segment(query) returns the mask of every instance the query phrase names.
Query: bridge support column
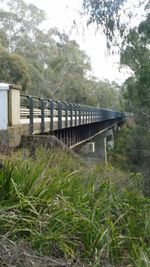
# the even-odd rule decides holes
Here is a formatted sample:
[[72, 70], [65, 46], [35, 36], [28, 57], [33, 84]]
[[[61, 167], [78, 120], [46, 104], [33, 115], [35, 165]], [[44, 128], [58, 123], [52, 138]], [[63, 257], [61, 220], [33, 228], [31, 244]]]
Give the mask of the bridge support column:
[[106, 136], [106, 140], [108, 147], [108, 149], [112, 149], [114, 146], [114, 133], [113, 129], [109, 129], [108, 131], [107, 129]]
[[11, 148], [18, 146], [21, 142], [21, 134], [20, 115], [20, 91], [21, 87], [16, 85], [11, 85], [3, 83], [0, 83], [0, 143], [7, 146]]
[[106, 163], [107, 165], [107, 137], [104, 133], [102, 134], [101, 134], [97, 136], [94, 138], [95, 142], [95, 154], [96, 158], [97, 158], [102, 162]]
[[95, 142], [89, 142], [89, 149], [90, 153], [95, 153]]
[[105, 162], [107, 165], [107, 151], [108, 149], [112, 149], [114, 145], [114, 133], [113, 129], [107, 129], [107, 130], [102, 133], [101, 133], [94, 138], [95, 142], [95, 148], [96, 146], [95, 154], [96, 152], [96, 157], [100, 159], [100, 161]]

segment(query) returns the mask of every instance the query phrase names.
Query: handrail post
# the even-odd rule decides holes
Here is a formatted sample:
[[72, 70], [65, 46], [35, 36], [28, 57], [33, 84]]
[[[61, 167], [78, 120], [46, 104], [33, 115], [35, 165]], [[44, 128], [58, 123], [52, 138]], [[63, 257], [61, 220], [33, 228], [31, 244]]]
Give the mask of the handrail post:
[[69, 104], [70, 110], [70, 127], [74, 126], [73, 125], [73, 115], [72, 108], [72, 104], [71, 103]]
[[59, 100], [58, 102], [58, 129], [61, 129], [62, 127], [62, 104]]
[[87, 106], [87, 123], [89, 123], [89, 106]]
[[94, 122], [94, 108], [92, 108], [92, 122]]
[[94, 122], [96, 122], [96, 108], [94, 108]]
[[88, 121], [88, 110], [86, 105], [86, 125]]
[[66, 102], [65, 105], [65, 128], [68, 128], [68, 107]]
[[85, 122], [85, 109], [83, 105], [83, 125]]
[[44, 114], [45, 116], [44, 111], [44, 107], [45, 109], [44, 104], [44, 99], [42, 98], [40, 98], [40, 102], [41, 114], [41, 133], [44, 133], [45, 129], [45, 125]]
[[77, 108], [75, 103], [74, 105], [75, 117], [75, 126], [77, 126]]
[[93, 122], [92, 117], [92, 108], [90, 107], [91, 120], [91, 124]]
[[52, 133], [53, 129], [53, 118], [54, 108], [54, 104], [52, 98], [50, 101], [50, 130]]
[[28, 96], [29, 102], [29, 118], [30, 122], [29, 127], [29, 131], [30, 135], [32, 135], [34, 131], [34, 125], [33, 110], [33, 100], [32, 96]]
[[79, 125], [81, 125], [81, 106], [79, 104]]
[[101, 117], [101, 112], [99, 108], [99, 121]]

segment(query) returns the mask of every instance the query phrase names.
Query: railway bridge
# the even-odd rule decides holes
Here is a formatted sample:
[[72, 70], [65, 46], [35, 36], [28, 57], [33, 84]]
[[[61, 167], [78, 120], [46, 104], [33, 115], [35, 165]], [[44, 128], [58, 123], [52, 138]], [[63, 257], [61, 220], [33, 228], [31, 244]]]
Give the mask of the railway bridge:
[[45, 98], [26, 95], [22, 94], [20, 86], [0, 83], [0, 142], [7, 145], [11, 148], [16, 147], [21, 145], [22, 136], [32, 136], [54, 135], [62, 141], [69, 147], [72, 148], [90, 139], [96, 135], [109, 129], [113, 129], [114, 131], [122, 124], [125, 119], [125, 117], [123, 113], [111, 110], [98, 108], [80, 104], [63, 102]]

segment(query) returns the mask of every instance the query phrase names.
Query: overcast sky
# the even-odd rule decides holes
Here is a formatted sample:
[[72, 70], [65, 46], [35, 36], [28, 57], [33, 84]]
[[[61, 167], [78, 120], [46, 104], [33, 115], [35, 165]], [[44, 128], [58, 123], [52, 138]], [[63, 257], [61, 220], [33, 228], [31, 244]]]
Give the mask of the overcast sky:
[[[112, 56], [105, 55], [107, 54], [105, 38], [100, 32], [96, 32], [95, 26], [90, 26], [89, 28], [85, 27], [85, 19], [81, 19], [79, 15], [79, 10], [81, 10], [82, 0], [24, 0], [28, 3], [33, 3], [38, 7], [46, 11], [48, 17], [48, 21], [45, 27], [57, 27], [61, 31], [65, 31], [66, 33], [70, 33], [71, 38], [76, 40], [80, 46], [81, 49], [85, 50], [87, 54], [90, 58], [94, 75], [101, 79], [107, 79], [111, 81], [114, 80], [120, 83], [124, 81], [127, 76], [127, 71], [123, 71], [119, 72], [119, 55]], [[77, 28], [72, 30], [73, 20], [76, 20], [77, 24]]]

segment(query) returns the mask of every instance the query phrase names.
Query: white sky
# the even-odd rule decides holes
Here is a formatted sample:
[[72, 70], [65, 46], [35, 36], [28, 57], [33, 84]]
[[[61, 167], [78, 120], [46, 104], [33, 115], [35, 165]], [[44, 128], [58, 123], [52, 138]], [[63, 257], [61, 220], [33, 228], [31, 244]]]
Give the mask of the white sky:
[[[57, 27], [61, 31], [65, 31], [66, 33], [70, 33], [70, 37], [76, 40], [80, 46], [81, 49], [86, 51], [87, 55], [90, 57], [93, 71], [94, 75], [101, 79], [107, 79], [111, 81], [114, 80], [120, 83], [126, 79], [128, 75], [126, 70], [119, 72], [119, 55], [111, 56], [106, 56], [107, 53], [106, 48], [105, 37], [92, 26], [88, 28], [82, 26], [85, 25], [85, 19], [81, 19], [79, 15], [78, 11], [81, 10], [82, 0], [24, 0], [28, 3], [32, 3], [38, 7], [46, 11], [48, 18], [48, 23], [44, 26], [49, 28], [53, 27]], [[72, 29], [73, 21], [74, 20], [78, 21], [76, 29]]]

